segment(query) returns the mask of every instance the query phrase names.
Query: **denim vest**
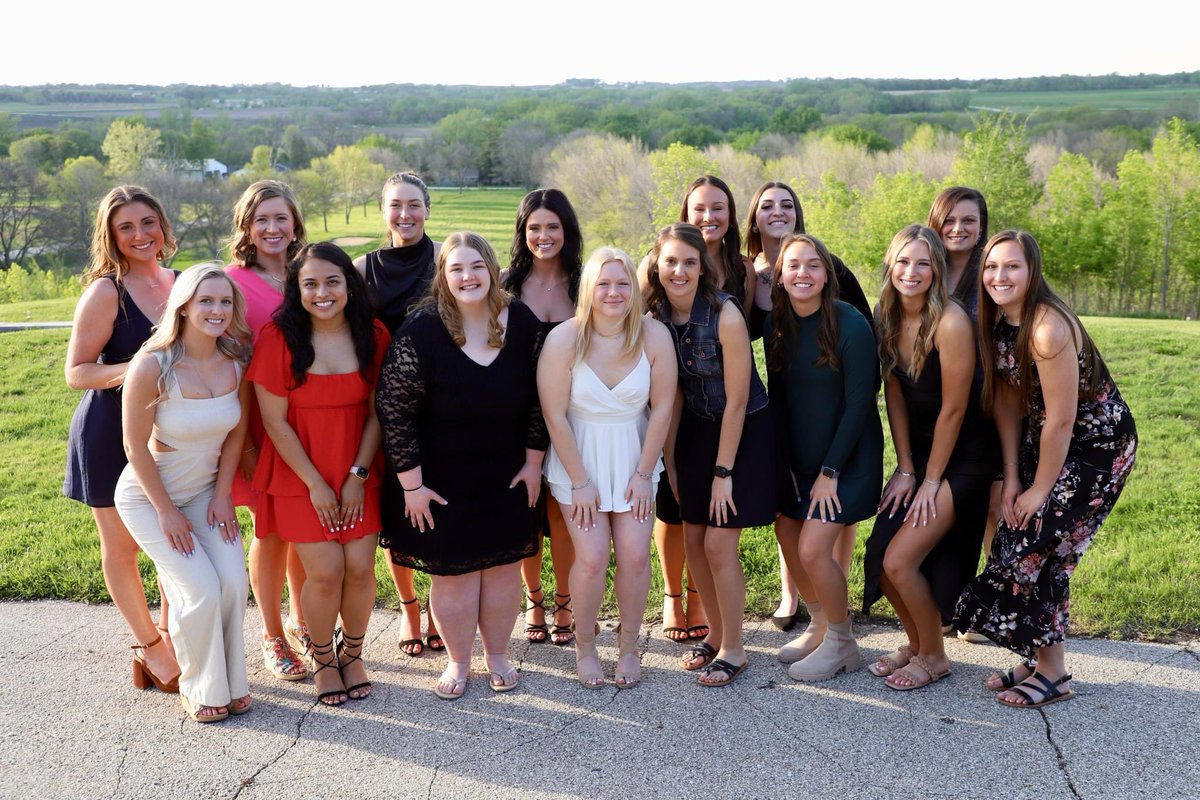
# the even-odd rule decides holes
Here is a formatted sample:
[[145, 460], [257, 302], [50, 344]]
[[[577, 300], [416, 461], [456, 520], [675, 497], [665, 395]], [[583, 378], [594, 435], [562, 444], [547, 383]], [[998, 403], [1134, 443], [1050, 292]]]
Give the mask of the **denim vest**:
[[[695, 415], [708, 420], [720, 419], [725, 409], [726, 402], [722, 350], [718, 336], [719, 313], [697, 293], [688, 323], [681, 326], [671, 325], [669, 304], [665, 302], [658, 308], [656, 316], [667, 324], [675, 341], [679, 371], [679, 377], [687, 408]], [[768, 405], [767, 394], [752, 360], [749, 392], [746, 410], [747, 414], [761, 410]], [[737, 305], [737, 300], [730, 294], [718, 290], [716, 294], [721, 308], [729, 300]]]

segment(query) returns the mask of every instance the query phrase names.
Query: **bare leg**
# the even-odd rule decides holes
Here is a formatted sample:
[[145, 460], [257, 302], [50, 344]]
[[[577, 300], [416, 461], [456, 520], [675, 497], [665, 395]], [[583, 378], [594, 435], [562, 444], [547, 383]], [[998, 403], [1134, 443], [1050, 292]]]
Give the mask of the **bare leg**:
[[[331, 650], [336, 622], [341, 608], [345, 570], [345, 553], [342, 545], [336, 542], [325, 541], [313, 543], [297, 543], [294, 548], [303, 561], [307, 576], [302, 592], [302, 603], [307, 615], [307, 622], [312, 639], [314, 667], [313, 679], [317, 693], [339, 692], [325, 702], [331, 705], [339, 705], [347, 699], [337, 662], [336, 654]], [[334, 668], [320, 669], [327, 664]]]
[[392, 563], [389, 557], [389, 568], [401, 605], [400, 609], [402, 618], [399, 637], [401, 649], [410, 656], [420, 655], [425, 648], [421, 640], [421, 623], [420, 610], [413, 579], [413, 572], [410, 568]]
[[478, 626], [484, 650], [486, 666], [490, 674], [490, 685], [499, 692], [515, 688], [519, 680], [518, 672], [508, 659], [508, 647], [512, 634], [515, 618], [520, 606], [521, 583], [518, 577], [519, 569], [517, 563], [489, 568], [481, 572], [478, 602]]
[[844, 525], [834, 547], [834, 558], [841, 568], [844, 574], [848, 577], [852, 563], [857, 529], [857, 524]]
[[[701, 595], [709, 608], [715, 603], [719, 622], [711, 627], [718, 637], [716, 658], [738, 666], [747, 662], [742, 632], [745, 604], [745, 587], [744, 574], [739, 557], [738, 546], [741, 530], [706, 527], [703, 534], [703, 548], [711, 581], [713, 602], [708, 601], [702, 582]], [[701, 683], [726, 684], [733, 677], [722, 672], [705, 672], [698, 678]], [[690, 531], [691, 525], [686, 525], [689, 545], [693, 540]]]
[[545, 642], [548, 637], [548, 628], [545, 616], [545, 596], [543, 592], [542, 566], [543, 538], [539, 533], [537, 550], [535, 554], [520, 561], [520, 571], [526, 590], [528, 601], [525, 620], [526, 624], [526, 638], [532, 642]]
[[[799, 596], [793, 575], [789, 568], [781, 544], [777, 548], [780, 576], [780, 603], [771, 616], [778, 618], [793, 618], [797, 612]], [[778, 521], [775, 527], [778, 531]]]
[[[552, 568], [555, 578], [555, 591], [558, 601], [571, 597], [571, 570], [575, 555], [573, 542], [566, 523], [557, 503], [550, 502], [548, 512]], [[572, 637], [570, 631], [573, 620], [572, 610], [561, 608], [557, 602], [553, 617], [553, 627], [550, 635], [555, 644], [568, 643]], [[571, 601], [567, 600], [567, 605], [572, 606]]]
[[652, 522], [648, 519], [639, 523], [631, 512], [609, 514], [616, 561], [614, 588], [620, 618], [619, 653], [616, 668], [617, 686], [632, 686], [640, 680], [641, 670], [637, 643], [644, 617], [651, 577], [649, 553]]
[[[471, 652], [479, 620], [481, 583], [482, 573], [477, 571], [461, 575], [447, 576], [431, 575], [430, 608], [446, 645], [449, 664], [436, 683], [436, 689], [447, 694], [460, 695], [470, 670]], [[514, 571], [519, 572], [519, 567], [513, 566]]]
[[345, 568], [340, 605], [340, 613], [345, 641], [340, 663], [345, 683], [349, 686], [368, 684], [348, 692], [351, 699], [365, 699], [371, 691], [364, 663], [361, 658], [362, 649], [376, 595], [376, 583], [374, 571], [377, 536], [371, 535], [345, 543], [343, 547]]
[[306, 576], [303, 563], [295, 549], [295, 547], [289, 544], [286, 562], [286, 573], [289, 592], [289, 616], [297, 624], [302, 625], [306, 622], [302, 606], [302, 591]]
[[[1054, 645], [1039, 648], [1036, 652], [1037, 673], [1043, 676], [1052, 683], [1057, 683], [1067, 674], [1065, 663], [1065, 640]], [[1023, 688], [1031, 697], [1033, 702], [1040, 702], [1046, 697], [1046, 691], [1039, 681], [1032, 680], [1022, 683]], [[1012, 703], [1028, 704], [1032, 701], [1010, 689], [999, 693], [997, 697]], [[1070, 691], [1070, 681], [1064, 681], [1058, 685], [1058, 690], [1065, 693]]]
[[[574, 600], [576, 627], [576, 660], [579, 679], [586, 688], [596, 688], [604, 685], [603, 672], [596, 649], [595, 632], [598, 612], [603, 599], [611, 550], [610, 513], [598, 513], [594, 527], [585, 530], [572, 523], [567, 527], [574, 540], [574, 564], [571, 571], [571, 584], [575, 589]], [[568, 518], [570, 506], [561, 509]]]
[[683, 607], [684, 538], [682, 526], [670, 525], [655, 519], [653, 530], [655, 545], [658, 555], [665, 597], [664, 602], [663, 621], [664, 635], [674, 641], [686, 641], [688, 637]]
[[[127, 530], [115, 507], [91, 509], [99, 531], [102, 573], [110, 596], [129, 627], [137, 643], [146, 644], [156, 641], [160, 634], [151, 618], [137, 562], [138, 546]], [[141, 651], [151, 671], [164, 683], [169, 683], [180, 675], [180, 670], [173, 651], [163, 643]], [[163, 613], [166, 614], [167, 598], [163, 594]]]
[[[884, 556], [885, 594], [890, 586], [894, 594], [887, 597], [897, 610], [903, 605], [907, 632], [914, 651], [939, 675], [950, 668], [941, 631], [941, 618], [928, 581], [920, 570], [922, 562], [953, 525], [955, 520], [952, 493], [948, 484], [943, 483], [936, 497], [937, 515], [926, 525], [914, 527], [911, 522], [903, 525], [890, 543]], [[889, 676], [888, 683], [902, 687], [909, 687], [924, 681], [925, 668], [914, 662]]]
[[290, 547], [289, 543], [275, 535], [270, 535], [264, 538], [256, 536], [251, 543], [249, 555], [249, 576], [252, 590], [262, 618], [264, 639], [271, 639], [284, 636], [280, 610], [280, 603], [282, 595]]

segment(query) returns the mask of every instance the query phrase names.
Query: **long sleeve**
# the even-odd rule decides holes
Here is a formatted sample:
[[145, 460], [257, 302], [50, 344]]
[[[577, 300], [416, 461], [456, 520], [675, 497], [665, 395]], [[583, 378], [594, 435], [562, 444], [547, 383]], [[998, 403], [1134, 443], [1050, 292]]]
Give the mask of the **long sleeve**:
[[842, 313], [839, 318], [839, 349], [840, 369], [843, 374], [843, 392], [844, 410], [824, 459], [824, 465], [840, 471], [849, 459], [862, 436], [870, 414], [876, 403], [875, 380], [878, 370], [874, 339], [870, 326], [856, 313]]
[[383, 362], [376, 389], [376, 411], [381, 423], [385, 451], [392, 471], [403, 472], [421, 465], [421, 452], [417, 419], [425, 401], [427, 382], [414, 338], [420, 332], [415, 325], [406, 325], [396, 335]]

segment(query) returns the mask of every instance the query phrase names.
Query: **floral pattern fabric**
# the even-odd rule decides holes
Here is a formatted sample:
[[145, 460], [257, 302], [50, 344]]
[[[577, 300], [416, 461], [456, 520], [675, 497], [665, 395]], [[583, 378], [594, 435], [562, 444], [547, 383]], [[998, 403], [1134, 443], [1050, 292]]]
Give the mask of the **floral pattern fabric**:
[[[1137, 435], [1133, 416], [1099, 357], [1090, 368], [1100, 371], [1096, 398], [1090, 402], [1083, 399], [1091, 374], [1082, 352], [1080, 356], [1080, 399], [1066, 460], [1047, 501], [1024, 531], [1010, 529], [1001, 519], [985, 569], [970, 583], [959, 598], [954, 621], [959, 630], [971, 629], [1024, 656], [1032, 657], [1037, 649], [1062, 642], [1069, 623], [1069, 581], [1081, 557], [1111, 511], [1136, 460]], [[1022, 487], [1030, 487], [1036, 474], [1046, 409], [1035, 365], [1029, 413], [1022, 422], [1018, 466]], [[1008, 385], [1017, 386], [1016, 338], [1018, 329], [1001, 319], [996, 326], [995, 367]]]

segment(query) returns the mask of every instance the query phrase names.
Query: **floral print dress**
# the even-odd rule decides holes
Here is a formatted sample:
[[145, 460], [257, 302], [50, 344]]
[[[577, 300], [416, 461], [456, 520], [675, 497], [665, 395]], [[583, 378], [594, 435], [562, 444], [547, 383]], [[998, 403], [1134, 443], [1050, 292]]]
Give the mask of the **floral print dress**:
[[[1135, 461], [1137, 441], [1134, 419], [1099, 357], [1090, 368], [1100, 371], [1097, 392], [1093, 402], [1082, 399], [1092, 376], [1080, 352], [1080, 400], [1065, 463], [1047, 501], [1024, 531], [1010, 529], [1001, 518], [985, 570], [966, 587], [959, 599], [954, 624], [960, 630], [971, 629], [1026, 657], [1032, 657], [1037, 649], [1062, 642], [1069, 620], [1069, 581], [1081, 557], [1118, 499]], [[1017, 467], [1023, 488], [1031, 486], [1037, 470], [1042, 430], [1047, 411], [1035, 367], [1030, 407], [1023, 423]], [[995, 332], [995, 367], [1009, 386], [1017, 386], [1016, 338], [1019, 329], [1001, 318]]]

